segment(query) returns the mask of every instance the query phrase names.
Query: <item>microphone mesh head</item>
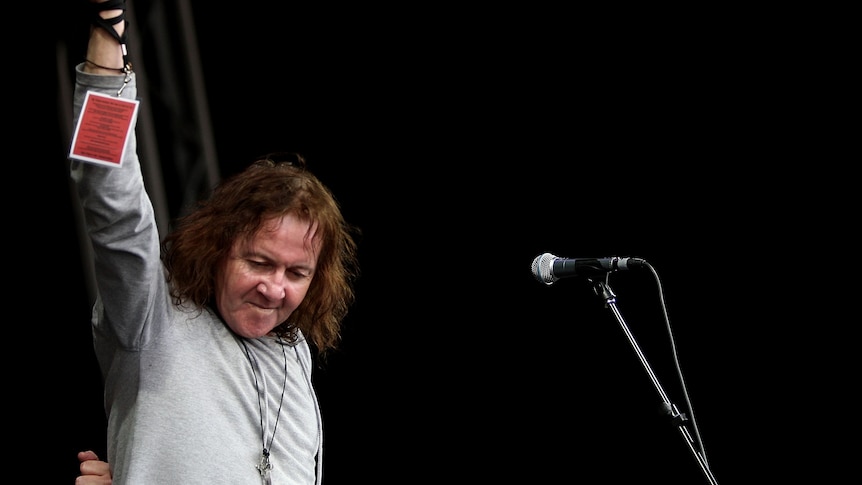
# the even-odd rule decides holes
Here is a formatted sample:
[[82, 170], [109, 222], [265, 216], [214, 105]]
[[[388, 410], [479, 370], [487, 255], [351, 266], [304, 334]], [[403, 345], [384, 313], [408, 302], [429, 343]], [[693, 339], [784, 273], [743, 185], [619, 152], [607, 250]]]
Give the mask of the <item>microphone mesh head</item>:
[[551, 270], [553, 262], [557, 257], [550, 253], [545, 253], [533, 259], [532, 266], [532, 273], [539, 282], [549, 285], [556, 281], [558, 278], [553, 275]]

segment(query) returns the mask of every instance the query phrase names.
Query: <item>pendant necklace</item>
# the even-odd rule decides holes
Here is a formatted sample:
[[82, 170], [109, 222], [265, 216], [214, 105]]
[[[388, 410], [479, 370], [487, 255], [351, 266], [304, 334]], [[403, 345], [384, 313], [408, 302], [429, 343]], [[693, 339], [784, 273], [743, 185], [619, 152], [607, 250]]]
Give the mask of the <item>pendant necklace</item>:
[[280, 412], [283, 402], [287, 378], [287, 360], [285, 348], [285, 344], [279, 336], [277, 342], [281, 347], [284, 360], [284, 381], [280, 400], [271, 436], [268, 445], [265, 438], [264, 417], [263, 406], [266, 396], [261, 397], [262, 393], [255, 368], [256, 368], [257, 360], [251, 352], [242, 338], [239, 339], [244, 349], [244, 353], [251, 367], [254, 378], [255, 387], [257, 391], [260, 416], [260, 421], [262, 448], [262, 452], [260, 460], [256, 467], [260, 474], [266, 485], [271, 485], [271, 476], [270, 472], [273, 466], [270, 460], [270, 454], [273, 442], [280, 417]]

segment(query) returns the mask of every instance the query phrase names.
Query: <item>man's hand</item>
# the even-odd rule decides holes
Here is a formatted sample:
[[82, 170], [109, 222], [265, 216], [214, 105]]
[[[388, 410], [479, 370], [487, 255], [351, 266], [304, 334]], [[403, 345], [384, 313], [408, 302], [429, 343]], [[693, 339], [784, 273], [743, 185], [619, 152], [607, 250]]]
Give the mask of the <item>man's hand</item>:
[[76, 478], [75, 485], [112, 485], [112, 476], [109, 463], [100, 460], [96, 453], [89, 451], [80, 451], [77, 455], [80, 463], [80, 471], [81, 475]]

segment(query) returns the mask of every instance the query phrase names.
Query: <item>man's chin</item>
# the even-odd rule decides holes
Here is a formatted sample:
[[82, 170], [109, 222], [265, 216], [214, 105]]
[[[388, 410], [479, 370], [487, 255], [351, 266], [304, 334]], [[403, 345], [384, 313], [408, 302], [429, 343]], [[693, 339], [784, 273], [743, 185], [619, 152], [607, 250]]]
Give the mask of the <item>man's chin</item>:
[[276, 318], [272, 317], [263, 319], [259, 318], [253, 319], [244, 319], [232, 328], [234, 332], [243, 337], [252, 339], [262, 337], [268, 335], [277, 326], [276, 322]]
[[258, 331], [257, 329], [245, 329], [241, 332], [235, 332], [242, 337], [251, 339], [255, 339], [263, 337], [271, 333], [272, 329], [266, 330], [262, 330]]

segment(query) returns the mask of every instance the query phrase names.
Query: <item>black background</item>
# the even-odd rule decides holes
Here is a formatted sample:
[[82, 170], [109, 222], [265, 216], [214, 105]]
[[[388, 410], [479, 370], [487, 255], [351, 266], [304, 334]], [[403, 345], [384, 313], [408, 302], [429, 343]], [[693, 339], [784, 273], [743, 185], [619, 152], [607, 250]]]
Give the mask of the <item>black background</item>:
[[[792, 313], [805, 302], [789, 298], [773, 303], [775, 281], [764, 281], [750, 265], [753, 257], [775, 251], [775, 240], [794, 229], [793, 212], [804, 203], [784, 190], [792, 174], [784, 162], [766, 156], [779, 138], [767, 128], [783, 108], [771, 98], [769, 66], [743, 55], [720, 25], [665, 22], [661, 13], [575, 11], [565, 15], [537, 9], [475, 8], [436, 5], [386, 8], [361, 5], [320, 10], [272, 2], [225, 5], [191, 1], [216, 146], [223, 175], [238, 171], [260, 153], [288, 150], [304, 152], [312, 169], [333, 189], [348, 219], [363, 230], [358, 301], [345, 323], [343, 347], [315, 377], [325, 421], [326, 484], [437, 482], [441, 483], [660, 482], [670, 484], [707, 483], [676, 427], [658, 412], [661, 399], [615, 319], [585, 279], [568, 279], [545, 287], [527, 269], [534, 257], [547, 251], [563, 257], [638, 256], [648, 261], [661, 279], [661, 289], [650, 271], [617, 272], [609, 280], [623, 317], [672, 402], [688, 413], [662, 314], [659, 289], [663, 290], [680, 364], [713, 472], [721, 484], [774, 475], [776, 469], [764, 462], [763, 400], [779, 386], [780, 362], [766, 359], [765, 338], [778, 322], [776, 305]], [[104, 419], [99, 378], [89, 335], [89, 309], [68, 186], [67, 143], [51, 115], [35, 119], [58, 137], [52, 148], [38, 150], [46, 192], [55, 195], [48, 225], [38, 222], [22, 243], [21, 253], [29, 254], [28, 305], [48, 335], [28, 344], [48, 353], [46, 378], [35, 379], [28, 365], [20, 375], [38, 387], [24, 407], [40, 425], [24, 433], [39, 452], [44, 483], [74, 483], [77, 450], [95, 449], [104, 457]], [[69, 49], [68, 69], [82, 57], [87, 30], [72, 2], [56, 7], [47, 60], [61, 44]], [[51, 240], [50, 256], [34, 255], [29, 239]], [[47, 74], [37, 87], [55, 93]]]

